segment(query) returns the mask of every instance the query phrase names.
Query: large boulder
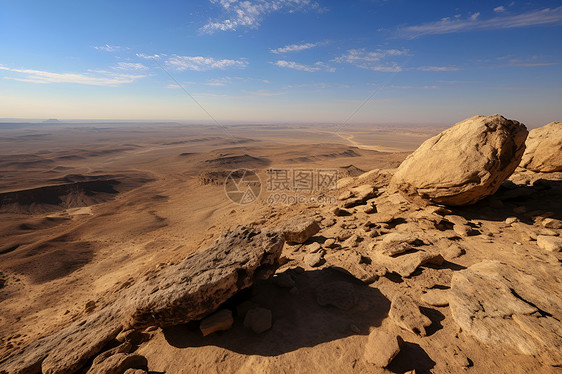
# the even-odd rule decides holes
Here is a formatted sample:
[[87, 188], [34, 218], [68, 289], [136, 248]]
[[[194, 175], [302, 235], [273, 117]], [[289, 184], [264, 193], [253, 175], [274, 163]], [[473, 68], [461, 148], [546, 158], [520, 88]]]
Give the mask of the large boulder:
[[526, 149], [521, 162], [520, 166], [529, 170], [537, 172], [557, 172], [562, 171], [562, 121], [550, 123], [542, 127], [530, 131], [526, 143]]
[[506, 119], [500, 115], [486, 116], [475, 116], [458, 123], [434, 137], [427, 140], [401, 164], [391, 181], [392, 185], [406, 196], [415, 200], [423, 199], [447, 205], [455, 206], [472, 204], [497, 191], [503, 181], [510, 176], [519, 164], [525, 149], [525, 142], [528, 132], [524, 125], [516, 121]]

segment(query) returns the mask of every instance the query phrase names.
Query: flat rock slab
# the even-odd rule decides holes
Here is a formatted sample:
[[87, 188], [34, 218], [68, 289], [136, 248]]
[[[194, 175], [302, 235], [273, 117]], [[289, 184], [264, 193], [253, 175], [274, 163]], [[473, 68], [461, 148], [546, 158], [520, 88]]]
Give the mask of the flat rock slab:
[[547, 251], [554, 252], [562, 252], [562, 238], [560, 237], [540, 235], [538, 236], [537, 237], [537, 246], [542, 249]]
[[207, 250], [197, 252], [189, 256], [180, 263], [162, 270], [157, 276], [132, 287], [128, 293], [126, 310], [128, 318], [125, 322], [128, 327], [140, 329], [150, 326], [166, 327], [201, 319], [214, 311], [237, 292], [252, 285], [256, 278], [266, 278], [273, 274], [277, 267], [277, 261], [283, 248], [283, 238], [273, 231], [239, 227], [224, 234]]
[[449, 291], [440, 289], [431, 289], [424, 293], [421, 297], [421, 301], [429, 305], [440, 307], [443, 307], [449, 305]]
[[548, 362], [562, 362], [562, 339], [560, 335], [562, 322], [549, 316], [560, 316], [562, 312], [562, 288], [560, 284], [560, 267], [543, 272], [536, 268], [536, 274], [530, 274], [499, 261], [483, 261], [457, 273], [452, 278], [450, 294], [450, 309], [455, 322], [465, 331], [480, 341], [487, 344], [501, 344], [509, 346], [529, 355], [542, 355]]

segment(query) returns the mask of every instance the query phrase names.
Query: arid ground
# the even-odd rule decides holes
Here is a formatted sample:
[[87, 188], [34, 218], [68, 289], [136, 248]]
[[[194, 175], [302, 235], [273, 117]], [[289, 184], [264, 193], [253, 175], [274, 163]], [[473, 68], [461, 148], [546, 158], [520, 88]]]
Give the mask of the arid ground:
[[[348, 182], [373, 169], [391, 172], [426, 139], [440, 132], [444, 127], [371, 127], [363, 126], [277, 125], [183, 125], [172, 123], [58, 123], [50, 124], [0, 124], [0, 362], [30, 344], [111, 303], [146, 274], [179, 262], [189, 254], [210, 245], [218, 236], [233, 226], [273, 227], [296, 215], [311, 215], [320, 221], [332, 219], [330, 206], [267, 204], [267, 169], [337, 169], [340, 181]], [[320, 306], [315, 299], [315, 289], [350, 277], [332, 269], [327, 254], [325, 266], [306, 266], [306, 247], [284, 245], [285, 264], [277, 271], [291, 273], [299, 293], [263, 281], [240, 296], [273, 311], [273, 328], [256, 336], [236, 321], [232, 329], [203, 337], [195, 324], [152, 331], [152, 338], [138, 347], [137, 352], [147, 358], [150, 372], [182, 373], [377, 372], [459, 372], [492, 373], [555, 372], [559, 369], [537, 356], [523, 354], [514, 347], [481, 343], [456, 325], [447, 306], [428, 306], [421, 309], [432, 322], [423, 336], [401, 331], [389, 321], [390, 300], [402, 291], [418, 297], [430, 289], [447, 289], [453, 273], [484, 260], [500, 260], [519, 268], [559, 269], [559, 260], [537, 248], [535, 242], [522, 240], [520, 230], [505, 224], [505, 219], [535, 211], [555, 212], [548, 217], [560, 218], [560, 186], [555, 185], [535, 199], [487, 200], [472, 207], [455, 209], [454, 214], [466, 218], [480, 233], [457, 239], [465, 254], [446, 258], [445, 266], [429, 266], [409, 277], [386, 276], [367, 286], [353, 279], [360, 300], [351, 310]], [[406, 343], [387, 370], [370, 365], [363, 359], [369, 331], [381, 326], [400, 334]], [[224, 182], [230, 171], [241, 168], [255, 170], [263, 183], [261, 196], [253, 204], [236, 205], [226, 196]], [[337, 237], [343, 229], [360, 228], [369, 215], [361, 212], [349, 217], [334, 216], [334, 225], [321, 235]], [[512, 177], [516, 184], [543, 179], [560, 184], [560, 173], [543, 176], [522, 171]], [[412, 232], [407, 211], [404, 221], [393, 221], [392, 228]], [[435, 231], [418, 229], [421, 237], [437, 242]], [[389, 201], [405, 205], [394, 196]]]

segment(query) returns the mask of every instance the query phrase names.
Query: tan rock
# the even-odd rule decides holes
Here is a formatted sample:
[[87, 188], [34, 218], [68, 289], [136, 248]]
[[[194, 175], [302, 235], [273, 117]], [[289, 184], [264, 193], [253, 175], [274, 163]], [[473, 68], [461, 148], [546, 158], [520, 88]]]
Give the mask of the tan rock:
[[537, 172], [551, 172], [562, 171], [562, 121], [550, 123], [542, 127], [530, 131], [526, 144], [527, 148], [522, 158], [520, 165], [522, 167]]
[[460, 122], [436, 136], [426, 141], [400, 165], [392, 180], [392, 185], [406, 196], [415, 199], [420, 198], [447, 205], [465, 205], [474, 203], [496, 192], [504, 180], [511, 175], [518, 165], [525, 149], [525, 140], [528, 133], [525, 126], [516, 121], [508, 120], [498, 114], [490, 117], [476, 116]]
[[369, 363], [381, 367], [387, 367], [400, 351], [401, 346], [403, 342], [401, 337], [384, 330], [382, 328], [378, 328], [370, 332], [367, 343], [365, 346], [364, 358]]
[[215, 332], [229, 330], [232, 326], [234, 321], [231, 311], [227, 309], [223, 309], [218, 311], [203, 319], [200, 324], [200, 329], [203, 335], [206, 336]]
[[415, 334], [425, 336], [426, 334], [426, 327], [430, 326], [432, 322], [429, 318], [421, 313], [419, 306], [412, 297], [405, 295], [397, 295], [392, 300], [389, 315], [395, 323], [398, 326]]
[[304, 243], [311, 237], [320, 231], [320, 228], [316, 221], [312, 218], [296, 218], [288, 221], [284, 223], [281, 227], [280, 231], [283, 235], [285, 239], [288, 243]]
[[426, 293], [422, 294], [421, 299], [424, 303], [434, 306], [441, 307], [449, 305], [449, 291], [440, 289], [429, 289]]
[[562, 238], [554, 236], [550, 236], [541, 235], [537, 236], [537, 246], [542, 249], [547, 251], [554, 252], [562, 252]]

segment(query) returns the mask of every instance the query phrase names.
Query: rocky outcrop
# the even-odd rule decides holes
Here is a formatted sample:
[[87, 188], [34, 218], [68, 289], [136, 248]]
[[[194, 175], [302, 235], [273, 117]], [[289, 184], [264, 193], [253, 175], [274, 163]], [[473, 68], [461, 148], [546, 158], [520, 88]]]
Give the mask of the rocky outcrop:
[[460, 122], [436, 136], [426, 141], [401, 164], [391, 181], [392, 185], [406, 196], [416, 200], [428, 200], [438, 203], [455, 206], [472, 204], [496, 192], [504, 180], [510, 176], [519, 164], [525, 148], [525, 140], [528, 133], [525, 126], [516, 121], [506, 119], [500, 115], [486, 116], [475, 116]]
[[[103, 308], [72, 324], [59, 332], [38, 341], [20, 351], [0, 364], [0, 374], [71, 373], [81, 368], [124, 328], [139, 329], [150, 326], [164, 327], [201, 319], [214, 311], [223, 303], [237, 292], [252, 285], [255, 280], [267, 278], [275, 272], [284, 241], [276, 232], [240, 227], [223, 234], [209, 249], [194, 253], [179, 263], [149, 276], [126, 291], [121, 298], [109, 307]], [[143, 361], [139, 357], [119, 352], [120, 356], [107, 361], [101, 368], [137, 368]]]
[[497, 261], [483, 261], [455, 274], [452, 279], [450, 294], [450, 309], [455, 322], [464, 330], [485, 344], [504, 344], [519, 350], [524, 354], [543, 355], [553, 364], [562, 364], [562, 338], [559, 333], [562, 329], [562, 323], [553, 316], [559, 315], [562, 308], [560, 289], [551, 285], [557, 281], [555, 279], [541, 280], [514, 267]]
[[266, 279], [274, 273], [284, 242], [279, 234], [269, 231], [240, 227], [224, 234], [208, 249], [194, 253], [178, 264], [164, 269], [156, 276], [131, 288], [127, 300], [126, 308], [128, 317], [125, 324], [129, 327], [138, 329], [149, 326], [166, 327], [200, 319], [217, 309], [223, 303], [237, 292], [252, 285], [255, 279]]
[[545, 173], [562, 171], [562, 121], [550, 123], [542, 127], [530, 131], [526, 143], [526, 149], [521, 161], [520, 166], [532, 171]]

